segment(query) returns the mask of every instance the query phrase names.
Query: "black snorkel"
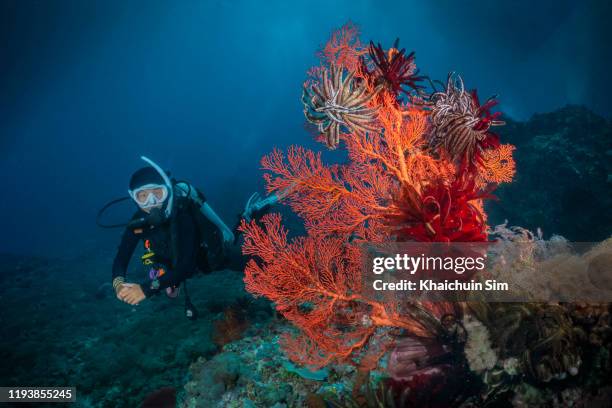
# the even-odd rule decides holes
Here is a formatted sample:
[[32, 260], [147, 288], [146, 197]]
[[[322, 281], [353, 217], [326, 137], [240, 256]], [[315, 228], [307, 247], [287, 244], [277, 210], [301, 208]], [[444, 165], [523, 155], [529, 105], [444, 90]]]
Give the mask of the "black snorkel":
[[132, 229], [141, 228], [148, 226], [153, 227], [158, 226], [164, 223], [167, 219], [162, 209], [160, 208], [152, 208], [149, 213], [142, 217], [133, 220], [128, 223], [127, 226]]
[[127, 223], [110, 224], [106, 224], [101, 221], [102, 217], [106, 210], [116, 204], [124, 201], [131, 200], [131, 197], [121, 197], [111, 201], [101, 208], [97, 214], [96, 221], [97, 226], [108, 229], [126, 227], [130, 229], [135, 229], [144, 228], [148, 226], [158, 226], [164, 223], [167, 219], [162, 208], [154, 208], [148, 213], [146, 213], [141, 217], [134, 219]]
[[130, 223], [110, 224], [106, 224], [102, 223], [101, 219], [106, 210], [116, 204], [127, 200], [131, 200], [131, 197], [123, 197], [112, 200], [103, 206], [98, 212], [96, 218], [96, 223], [98, 227], [110, 229], [111, 228], [116, 228], [125, 227]]

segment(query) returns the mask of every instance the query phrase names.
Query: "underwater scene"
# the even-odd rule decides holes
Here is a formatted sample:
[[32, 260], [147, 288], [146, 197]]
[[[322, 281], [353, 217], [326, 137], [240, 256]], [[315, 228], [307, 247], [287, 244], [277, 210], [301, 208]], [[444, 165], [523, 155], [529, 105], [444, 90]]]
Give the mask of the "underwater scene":
[[142, 1], [0, 0], [0, 181], [5, 190], [0, 201], [0, 407], [218, 408], [339, 408], [612, 407], [612, 104], [609, 80], [612, 5], [603, 0], [573, 1], [283, 1], [226, 0]]

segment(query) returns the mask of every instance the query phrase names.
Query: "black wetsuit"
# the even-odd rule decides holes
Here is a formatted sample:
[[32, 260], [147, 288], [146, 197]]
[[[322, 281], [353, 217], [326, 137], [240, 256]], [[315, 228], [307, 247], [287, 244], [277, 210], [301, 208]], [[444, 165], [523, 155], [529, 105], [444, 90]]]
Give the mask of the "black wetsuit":
[[[187, 199], [176, 199], [172, 216], [157, 226], [149, 224], [137, 228], [127, 227], [123, 234], [113, 265], [112, 275], [113, 280], [117, 277], [125, 277], [129, 262], [139, 241], [148, 242], [149, 248], [155, 253], [153, 261], [164, 266], [165, 273], [157, 279], [156, 285], [149, 278], [140, 284], [147, 298], [169, 287], [175, 287], [193, 275], [195, 271], [210, 272], [206, 246], [203, 242], [203, 238], [194, 212]], [[133, 220], [148, 216], [144, 211], [140, 210], [134, 215]]]

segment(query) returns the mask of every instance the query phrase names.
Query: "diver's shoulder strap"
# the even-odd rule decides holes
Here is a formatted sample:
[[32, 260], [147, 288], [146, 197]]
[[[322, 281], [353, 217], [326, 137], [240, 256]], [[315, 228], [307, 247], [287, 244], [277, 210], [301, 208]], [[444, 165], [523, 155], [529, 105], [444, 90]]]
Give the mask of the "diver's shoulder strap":
[[204, 195], [195, 187], [189, 183], [185, 181], [179, 181], [174, 184], [176, 196], [188, 198], [194, 202], [200, 207], [204, 204], [205, 200]]

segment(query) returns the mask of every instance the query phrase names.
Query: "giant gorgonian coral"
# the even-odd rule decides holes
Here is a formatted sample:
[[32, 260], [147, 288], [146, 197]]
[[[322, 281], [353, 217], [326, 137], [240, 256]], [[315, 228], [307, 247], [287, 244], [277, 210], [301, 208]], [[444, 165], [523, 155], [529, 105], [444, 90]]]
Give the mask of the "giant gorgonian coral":
[[[464, 351], [457, 339], [462, 320], [456, 310], [457, 303], [409, 301], [371, 296], [364, 285], [363, 243], [414, 242], [482, 242], [488, 240], [488, 228], [483, 203], [495, 181], [509, 174], [499, 171], [485, 183], [480, 183], [478, 167], [461, 165], [464, 156], [474, 157], [476, 149], [496, 149], [489, 127], [498, 124], [497, 115], [489, 113], [492, 102], [479, 105], [476, 95], [465, 91], [462, 82], [449, 81], [446, 91], [434, 92], [429, 99], [418, 87], [413, 53], [373, 46], [366, 53], [352, 28], [333, 35], [322, 56], [321, 64], [311, 70], [302, 95], [305, 116], [323, 134], [327, 147], [336, 148], [341, 137], [348, 156], [342, 164], [327, 165], [320, 153], [298, 146], [290, 146], [285, 153], [277, 149], [262, 159], [268, 192], [290, 191], [282, 198], [304, 222], [305, 236], [291, 238], [279, 214], [269, 214], [259, 221], [243, 222], [240, 229], [244, 234], [243, 252], [252, 257], [245, 269], [246, 289], [253, 294], [271, 299], [278, 311], [296, 328], [282, 337], [282, 347], [291, 360], [305, 365], [321, 366], [331, 363], [349, 363], [372, 369], [390, 352], [398, 335], [415, 336], [437, 348]], [[446, 376], [457, 368], [431, 361], [436, 375]], [[479, 372], [491, 366], [490, 355], [485, 355]], [[432, 149], [429, 138], [433, 131], [439, 144]], [[500, 156], [499, 162], [504, 165], [510, 156]], [[363, 64], [354, 68], [358, 55]], [[494, 162], [491, 157], [487, 162], [494, 171]]]

